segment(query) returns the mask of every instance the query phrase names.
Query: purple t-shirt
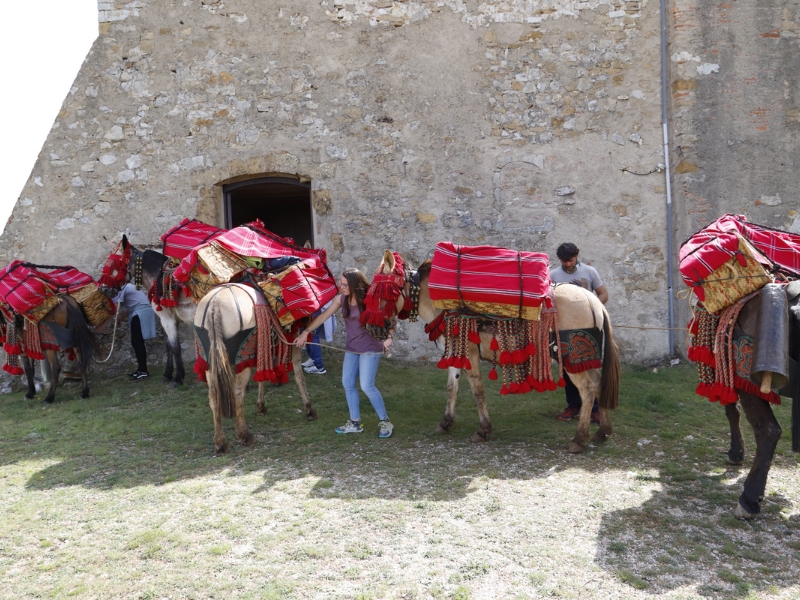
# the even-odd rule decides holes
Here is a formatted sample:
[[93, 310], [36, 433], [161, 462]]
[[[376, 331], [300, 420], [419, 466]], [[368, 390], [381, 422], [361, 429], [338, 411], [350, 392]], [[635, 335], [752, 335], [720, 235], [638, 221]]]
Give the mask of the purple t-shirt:
[[341, 295], [342, 316], [345, 322], [346, 332], [346, 351], [361, 353], [372, 352], [383, 353], [383, 342], [372, 337], [367, 330], [366, 327], [359, 322], [360, 312], [358, 305], [349, 305], [350, 312], [349, 316], [345, 316], [344, 309], [345, 304], [349, 302], [347, 295]]

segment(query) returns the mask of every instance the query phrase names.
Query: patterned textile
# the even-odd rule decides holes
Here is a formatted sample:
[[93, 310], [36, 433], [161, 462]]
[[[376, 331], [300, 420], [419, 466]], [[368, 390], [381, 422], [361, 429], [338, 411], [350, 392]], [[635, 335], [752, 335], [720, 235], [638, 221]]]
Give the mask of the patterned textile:
[[382, 261], [367, 291], [365, 299], [365, 309], [359, 317], [360, 323], [366, 326], [370, 334], [377, 339], [386, 339], [397, 315], [397, 301], [403, 291], [405, 284], [405, 273], [404, 266], [401, 256], [393, 251], [394, 267], [391, 273], [383, 273], [384, 262]]
[[550, 290], [549, 263], [546, 253], [522, 252], [491, 246], [459, 246], [449, 242], [439, 242], [435, 249], [429, 281], [429, 291], [435, 307], [442, 308], [466, 307], [476, 312], [509, 317], [520, 317], [527, 320], [538, 320], [541, 306], [550, 306]]
[[563, 360], [564, 369], [570, 374], [580, 373], [595, 368], [602, 368], [602, 332], [597, 328], [591, 329], [576, 329], [559, 331], [560, 350]]
[[565, 387], [565, 382], [561, 373], [562, 366], [559, 352], [559, 383], [553, 381], [550, 354], [548, 350], [550, 335], [557, 333], [557, 313], [549, 312], [539, 321], [502, 318], [489, 318], [462, 310], [451, 310], [441, 314], [442, 318], [432, 322], [430, 334], [438, 331], [445, 336], [445, 350], [437, 366], [444, 369], [451, 367], [471, 370], [473, 366], [467, 356], [469, 342], [480, 344], [479, 328], [487, 328], [495, 332], [489, 347], [493, 353], [493, 365], [488, 375], [491, 380], [499, 379], [497, 368], [499, 363], [502, 376], [501, 395], [549, 391], [555, 390], [557, 386]]
[[[213, 239], [216, 244], [237, 255], [247, 257], [255, 257], [271, 259], [286, 256], [296, 256], [302, 259], [318, 256], [325, 265], [326, 259], [326, 253], [324, 249], [308, 249], [295, 245], [291, 240], [284, 238], [266, 230], [259, 220], [225, 231]], [[176, 280], [183, 283], [188, 282], [192, 271], [198, 263], [198, 251], [208, 246], [207, 242], [192, 249], [190, 253], [182, 260], [175, 273]]]
[[764, 394], [757, 385], [750, 380], [754, 343], [753, 339], [742, 332], [737, 325], [738, 316], [745, 304], [759, 293], [759, 291], [739, 300], [716, 315], [710, 313], [700, 304], [690, 325], [691, 343], [688, 354], [689, 359], [697, 362], [699, 383], [695, 391], [699, 395], [724, 405], [735, 403], [739, 399], [736, 390], [742, 390], [773, 404], [781, 404], [780, 395], [773, 391]]
[[[88, 275], [70, 266], [56, 267], [39, 266], [17, 260], [0, 270], [0, 301], [6, 304], [15, 312], [21, 314], [33, 322], [37, 322], [57, 304], [56, 294], [76, 292], [87, 285], [94, 285], [93, 279]], [[40, 269], [48, 269], [47, 273]]]
[[161, 236], [163, 244], [163, 252], [165, 256], [181, 260], [188, 256], [193, 249], [210, 241], [224, 230], [197, 220], [185, 218], [176, 226]]
[[800, 236], [754, 224], [748, 223], [744, 215], [727, 214], [696, 233], [682, 244], [679, 252], [680, 270], [685, 283], [696, 291], [698, 286], [713, 272], [732, 258], [740, 256], [738, 234], [748, 240], [757, 251], [755, 258], [769, 270], [775, 269], [790, 277], [800, 277]]

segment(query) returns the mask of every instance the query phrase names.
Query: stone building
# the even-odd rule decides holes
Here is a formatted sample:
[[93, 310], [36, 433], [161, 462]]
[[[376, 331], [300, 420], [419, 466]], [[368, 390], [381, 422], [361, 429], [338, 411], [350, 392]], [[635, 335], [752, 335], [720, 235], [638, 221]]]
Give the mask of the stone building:
[[[660, 6], [652, 0], [334, 0], [267, 2], [256, 0], [99, 0], [99, 35], [66, 98], [0, 241], [0, 263], [19, 258], [41, 263], [68, 262], [96, 275], [108, 249], [102, 238], [118, 239], [125, 231], [136, 245], [155, 244], [166, 230], [187, 216], [225, 227], [259, 217], [274, 231], [327, 248], [334, 273], [352, 265], [371, 273], [385, 247], [397, 250], [413, 265], [427, 258], [438, 240], [545, 251], [555, 261], [555, 248], [564, 240], [578, 243], [584, 260], [599, 268], [610, 292], [609, 310], [617, 328], [622, 354], [628, 360], [654, 359], [669, 354], [669, 242], [674, 256], [684, 237], [724, 212], [747, 212], [753, 221], [784, 228], [800, 228], [795, 205], [798, 111], [798, 2], [718, 3], [682, 0], [668, 1], [667, 37], [668, 101], [673, 230], [667, 231], [668, 192], [662, 131]], [[396, 352], [416, 358], [433, 352], [420, 326], [403, 325]], [[677, 327], [684, 323], [685, 307], [675, 306]]]

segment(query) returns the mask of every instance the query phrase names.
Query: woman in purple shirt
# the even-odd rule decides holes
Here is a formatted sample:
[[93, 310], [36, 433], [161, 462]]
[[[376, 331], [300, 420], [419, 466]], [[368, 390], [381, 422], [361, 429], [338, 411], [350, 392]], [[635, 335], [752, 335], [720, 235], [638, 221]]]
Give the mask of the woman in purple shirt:
[[343, 426], [335, 428], [336, 433], [342, 434], [363, 432], [360, 415], [360, 397], [355, 383], [359, 379], [361, 389], [368, 397], [380, 420], [379, 427], [379, 438], [389, 438], [392, 434], [393, 426], [389, 420], [381, 393], [375, 385], [375, 378], [381, 356], [393, 343], [392, 334], [394, 330], [389, 329], [389, 337], [383, 341], [373, 338], [364, 326], [359, 322], [359, 318], [364, 309], [364, 303], [369, 284], [364, 275], [358, 269], [352, 268], [344, 271], [340, 280], [341, 295], [335, 297], [329, 307], [315, 318], [298, 334], [295, 344], [303, 349], [307, 341], [307, 332], [313, 331], [341, 307], [346, 329], [346, 350], [343, 365], [342, 381], [351, 418]]

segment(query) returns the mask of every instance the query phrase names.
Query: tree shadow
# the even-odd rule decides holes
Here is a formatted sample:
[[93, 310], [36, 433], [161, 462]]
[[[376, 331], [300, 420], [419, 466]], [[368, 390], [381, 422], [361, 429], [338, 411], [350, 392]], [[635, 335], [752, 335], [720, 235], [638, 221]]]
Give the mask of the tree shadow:
[[703, 597], [724, 598], [747, 597], [754, 593], [797, 585], [796, 574], [800, 566], [800, 514], [786, 514], [796, 503], [778, 493], [769, 494], [763, 504], [762, 513], [753, 521], [740, 521], [732, 515], [750, 465], [746, 467], [727, 467], [723, 473], [676, 475], [675, 470], [661, 469], [657, 476], [641, 475], [642, 482], [660, 484], [662, 489], [641, 505], [604, 514], [598, 534], [595, 562], [635, 589], [656, 593], [663, 593], [691, 586]]

